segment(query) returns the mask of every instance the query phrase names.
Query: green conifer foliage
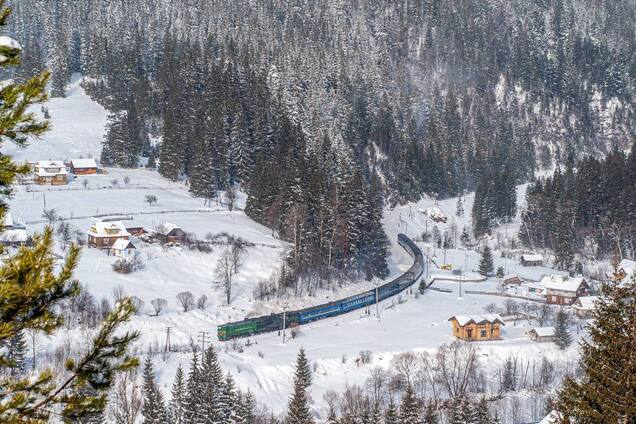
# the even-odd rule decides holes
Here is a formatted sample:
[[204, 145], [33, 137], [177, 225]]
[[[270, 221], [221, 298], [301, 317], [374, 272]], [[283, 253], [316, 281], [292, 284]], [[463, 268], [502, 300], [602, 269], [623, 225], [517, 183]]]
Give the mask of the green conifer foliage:
[[636, 276], [627, 281], [615, 278], [602, 286], [601, 295], [592, 314], [592, 320], [588, 328], [589, 337], [582, 341], [580, 363], [584, 375], [579, 379], [567, 378], [558, 398], [557, 409], [563, 416], [563, 423], [596, 423], [600, 424], [627, 423], [631, 424], [635, 422], [636, 412], [636, 338], [633, 333], [636, 328]]

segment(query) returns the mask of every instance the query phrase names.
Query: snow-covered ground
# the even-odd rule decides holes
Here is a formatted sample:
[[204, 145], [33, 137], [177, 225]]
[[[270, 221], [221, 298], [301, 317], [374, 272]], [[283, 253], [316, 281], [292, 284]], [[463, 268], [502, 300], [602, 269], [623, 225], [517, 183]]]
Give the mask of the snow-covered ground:
[[[152, 170], [106, 169], [107, 175], [80, 177], [67, 186], [49, 188], [20, 186], [10, 204], [14, 219], [27, 224], [30, 232], [39, 231], [45, 226], [42, 210], [54, 208], [77, 230], [86, 231], [95, 215], [122, 214], [132, 217], [126, 224], [151, 228], [163, 222], [172, 222], [202, 238], [209, 233], [227, 232], [252, 242], [237, 278], [231, 305], [225, 305], [222, 289], [214, 284], [214, 267], [222, 248], [206, 253], [137, 243], [146, 269], [127, 275], [116, 274], [112, 269], [113, 258], [95, 249], [84, 249], [75, 277], [98, 298], [111, 298], [113, 289], [122, 286], [126, 294], [138, 296], [146, 304], [128, 327], [142, 332], [137, 348], [144, 353], [151, 346], [164, 346], [166, 327], [171, 327], [171, 341], [174, 346], [187, 346], [202, 331], [207, 332], [220, 351], [224, 368], [233, 374], [241, 388], [251, 390], [258, 400], [277, 412], [283, 411], [291, 391], [292, 365], [299, 348], [304, 347], [317, 368], [311, 395], [320, 409], [323, 405], [322, 394], [329, 389], [341, 391], [348, 385], [363, 383], [374, 366], [388, 366], [392, 356], [400, 352], [430, 350], [453, 340], [448, 319], [455, 314], [482, 313], [485, 305], [492, 303], [502, 305], [504, 297], [460, 294], [457, 282], [436, 282], [435, 286], [452, 292], [427, 291], [424, 295], [405, 293], [398, 299], [387, 300], [380, 305], [380, 319], [375, 318], [375, 306], [368, 315], [361, 311], [303, 326], [298, 337], [283, 344], [280, 336], [274, 333], [255, 336], [241, 354], [232, 349], [233, 343], [216, 342], [216, 325], [227, 321], [240, 319], [252, 312], [266, 313], [280, 308], [282, 301], [270, 303], [255, 302], [252, 295], [256, 282], [269, 276], [276, 269], [287, 246], [272, 235], [270, 230], [250, 220], [241, 210], [244, 198], [239, 199], [239, 210], [230, 211], [223, 205], [204, 206], [202, 199], [192, 198], [183, 184], [167, 182]], [[87, 97], [75, 78], [66, 99], [52, 99], [49, 105], [53, 130], [25, 149], [10, 147], [5, 150], [20, 160], [67, 159], [82, 156], [99, 157], [107, 112]], [[413, 260], [397, 245], [397, 234], [401, 232], [415, 238], [436, 225], [442, 231], [451, 229], [454, 220], [459, 232], [468, 222], [472, 205], [472, 194], [464, 198], [465, 217], [455, 217], [456, 199], [438, 201], [427, 199], [385, 211], [385, 228], [392, 243], [390, 265], [392, 278], [408, 268]], [[531, 343], [524, 334], [528, 324], [520, 322], [515, 326], [510, 323], [503, 329], [502, 340], [479, 344], [484, 362], [492, 368], [512, 353], [523, 358], [545, 355], [561, 359], [577, 357], [575, 345], [565, 352], [557, 351], [553, 345]], [[188, 352], [156, 357], [159, 381], [167, 395], [178, 363], [187, 369], [190, 359]], [[448, 249], [445, 261], [456, 268], [467, 268], [469, 277], [475, 275], [480, 254], [471, 250]], [[505, 266], [507, 274], [515, 273], [526, 279], [536, 280], [553, 271], [548, 268], [522, 268], [515, 259], [504, 259], [495, 254], [495, 266]], [[372, 283], [362, 282], [337, 292], [319, 291], [314, 299], [287, 300], [293, 307], [321, 302], [372, 287]], [[209, 303], [205, 310], [181, 311], [175, 295], [187, 289], [196, 296], [207, 295]], [[39, 343], [52, 350], [54, 345], [81, 335], [80, 330], [63, 330], [56, 338]], [[418, 211], [432, 207], [440, 209], [449, 219], [446, 224], [435, 224]], [[494, 278], [480, 283], [464, 283], [461, 289], [495, 291], [500, 281]], [[167, 309], [158, 317], [150, 316], [150, 300], [159, 297], [169, 300]], [[354, 361], [360, 351], [373, 352], [371, 364], [358, 367]], [[420, 244], [438, 265], [444, 262], [442, 250]], [[148, 193], [157, 196], [158, 204], [150, 207], [143, 200]], [[519, 225], [513, 223], [498, 231], [516, 233]], [[433, 269], [431, 274], [450, 275], [449, 271]], [[520, 186], [518, 198], [523, 201], [526, 186]]]

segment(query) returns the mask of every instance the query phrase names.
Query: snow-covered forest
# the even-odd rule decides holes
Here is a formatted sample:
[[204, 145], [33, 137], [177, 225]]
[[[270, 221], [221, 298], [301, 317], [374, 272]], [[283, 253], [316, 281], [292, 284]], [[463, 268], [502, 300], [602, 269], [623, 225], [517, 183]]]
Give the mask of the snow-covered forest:
[[509, 186], [529, 180], [539, 169], [549, 169], [586, 154], [604, 154], [614, 148], [628, 149], [633, 114], [634, 66], [634, 15], [629, 1], [604, 2], [560, 0], [551, 2], [439, 1], [378, 2], [288, 1], [72, 1], [24, 0], [15, 5], [12, 31], [26, 46], [23, 65], [16, 73], [24, 76], [48, 66], [53, 72], [52, 95], [61, 96], [72, 72], [87, 76], [86, 91], [111, 111], [108, 136], [102, 154], [103, 163], [127, 167], [158, 164], [161, 175], [174, 180], [187, 177], [193, 194], [210, 198], [236, 182], [249, 194], [247, 213], [296, 245], [288, 263], [298, 276], [336, 270], [373, 276], [384, 276], [385, 237], [379, 227], [380, 190], [392, 202], [416, 199], [424, 193], [447, 196], [471, 190], [488, 181], [503, 180]]

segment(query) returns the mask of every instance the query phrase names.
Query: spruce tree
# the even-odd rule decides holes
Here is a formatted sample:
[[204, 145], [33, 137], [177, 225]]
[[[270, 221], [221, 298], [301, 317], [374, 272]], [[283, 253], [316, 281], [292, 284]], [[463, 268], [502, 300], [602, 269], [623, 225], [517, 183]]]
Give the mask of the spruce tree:
[[492, 424], [492, 419], [490, 415], [489, 408], [485, 397], [482, 397], [479, 402], [475, 406], [474, 411], [473, 424]]
[[589, 337], [582, 340], [580, 352], [581, 356], [580, 363], [583, 374], [582, 378], [578, 379], [567, 377], [558, 398], [557, 409], [568, 422], [609, 424], [618, 422], [633, 423], [636, 416], [636, 362], [633, 357], [636, 350], [636, 338], [631, 330], [636, 327], [636, 276], [631, 276], [629, 280], [620, 281], [622, 277], [615, 274], [613, 279], [603, 284], [601, 288], [601, 295], [595, 305], [590, 323], [587, 329]]
[[287, 417], [285, 423], [288, 424], [313, 424], [314, 420], [310, 409], [308, 389], [311, 382], [311, 376], [309, 373], [308, 362], [303, 349], [301, 349], [298, 355], [294, 380], [294, 390], [288, 405]]
[[148, 356], [144, 364], [143, 375], [143, 384], [142, 391], [143, 399], [142, 414], [144, 418], [143, 423], [146, 424], [162, 424], [167, 422], [167, 415], [164, 402], [163, 395], [155, 382], [155, 378], [152, 361]]
[[399, 418], [398, 410], [397, 409], [393, 400], [393, 398], [390, 398], [389, 403], [386, 409], [384, 417], [384, 423], [386, 424], [393, 423], [397, 423]]
[[9, 341], [5, 344], [6, 352], [5, 357], [8, 363], [9, 374], [13, 377], [23, 374], [27, 352], [27, 346], [23, 331], [19, 332], [9, 339]]
[[[53, 410], [59, 411], [62, 420], [78, 421], [84, 417], [96, 415], [105, 408], [107, 394], [117, 373], [137, 366], [137, 360], [127, 355], [127, 346], [139, 336], [136, 332], [114, 335], [119, 325], [133, 316], [134, 308], [130, 299], [122, 299], [111, 314], [107, 315], [87, 352], [75, 360], [70, 358], [65, 362], [66, 374], [62, 385], [57, 384], [58, 378], [52, 370], [45, 370], [32, 378], [22, 379], [9, 375], [0, 378], [0, 423], [46, 422]], [[79, 247], [71, 246], [61, 265], [54, 253], [53, 231], [47, 227], [42, 234], [33, 236], [32, 247], [23, 247], [15, 255], [5, 258], [0, 268], [0, 345], [4, 345], [19, 334], [27, 330], [38, 331], [49, 335], [55, 333], [63, 324], [61, 303], [80, 293], [79, 283], [71, 278], [79, 257]], [[11, 80], [5, 81], [0, 90], [0, 142], [11, 141], [24, 147], [29, 137], [43, 135], [49, 124], [38, 120], [27, 108], [46, 100], [45, 88], [51, 74], [44, 72], [21, 83]], [[29, 172], [28, 166], [15, 164], [9, 156], [0, 154], [0, 223], [5, 219], [6, 201], [17, 178]], [[17, 65], [22, 48], [16, 41], [4, 35], [0, 43], [1, 68]], [[0, 0], [0, 27], [6, 26], [11, 12], [4, 0]], [[15, 361], [7, 357], [7, 349], [0, 349], [0, 368], [15, 367]]]
[[171, 392], [171, 399], [169, 405], [169, 414], [170, 422], [174, 424], [186, 424], [186, 410], [187, 400], [186, 383], [182, 367], [179, 365], [177, 369]]
[[493, 259], [492, 252], [489, 246], [486, 244], [483, 248], [481, 257], [479, 265], [479, 272], [482, 276], [486, 276], [491, 275], [494, 269]]
[[421, 423], [420, 408], [419, 402], [416, 395], [414, 390], [411, 384], [408, 385], [402, 397], [399, 413], [399, 424], [417, 424]]
[[434, 403], [430, 402], [431, 403], [428, 403], [424, 411], [423, 418], [423, 423], [426, 424], [439, 424], [440, 421], [438, 412]]
[[555, 339], [555, 343], [561, 350], [565, 350], [572, 342], [572, 337], [569, 330], [569, 318], [567, 313], [561, 308], [557, 313], [555, 317], [554, 329]]

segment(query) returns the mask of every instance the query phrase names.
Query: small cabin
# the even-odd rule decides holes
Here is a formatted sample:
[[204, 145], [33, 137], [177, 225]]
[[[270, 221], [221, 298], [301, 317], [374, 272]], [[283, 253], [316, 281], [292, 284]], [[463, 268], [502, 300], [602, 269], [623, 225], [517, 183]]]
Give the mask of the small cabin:
[[61, 161], [37, 161], [34, 166], [34, 182], [39, 185], [66, 185], [68, 181], [68, 173], [65, 164]]
[[87, 233], [88, 237], [88, 244], [90, 247], [101, 248], [111, 248], [115, 243], [119, 239], [129, 240], [131, 234], [126, 229], [124, 225], [121, 221], [114, 221], [110, 222], [100, 221], [96, 221], [91, 227]]
[[117, 257], [125, 259], [132, 257], [135, 254], [136, 248], [135, 246], [130, 240], [121, 238], [115, 241], [110, 249], [110, 254]]
[[548, 304], [565, 305], [572, 305], [578, 297], [588, 296], [590, 292], [589, 284], [581, 277], [572, 277], [566, 276], [552, 275], [543, 277], [540, 284], [545, 288], [546, 301]]
[[522, 266], [526, 267], [535, 266], [542, 266], [543, 264], [543, 256], [538, 254], [522, 254], [521, 257], [520, 261]]
[[458, 315], [454, 316], [449, 319], [452, 325], [452, 334], [460, 340], [469, 341], [478, 341], [497, 340], [501, 338], [501, 328], [505, 323], [499, 314], [486, 314], [482, 315]]
[[530, 330], [525, 334], [532, 340], [540, 343], [547, 342], [551, 342], [555, 340], [555, 332], [554, 327], [537, 327]]
[[158, 235], [162, 238], [164, 243], [179, 243], [184, 242], [187, 236], [184, 230], [175, 224], [167, 222], [160, 225], [157, 231]]
[[70, 163], [70, 169], [72, 174], [77, 175], [93, 175], [98, 173], [97, 165], [95, 159], [89, 158], [85, 159], [72, 159]]
[[577, 298], [572, 305], [573, 310], [574, 310], [577, 317], [582, 318], [590, 318], [595, 308], [595, 303], [599, 296], [583, 296]]
[[14, 220], [11, 213], [7, 212], [4, 217], [4, 221], [2, 225], [2, 231], [0, 234], [0, 245], [7, 246], [17, 247], [29, 244], [30, 239], [25, 226], [15, 221]]
[[504, 276], [502, 281], [504, 285], [519, 285], [523, 282], [522, 281], [518, 276], [519, 275], [508, 275]]

